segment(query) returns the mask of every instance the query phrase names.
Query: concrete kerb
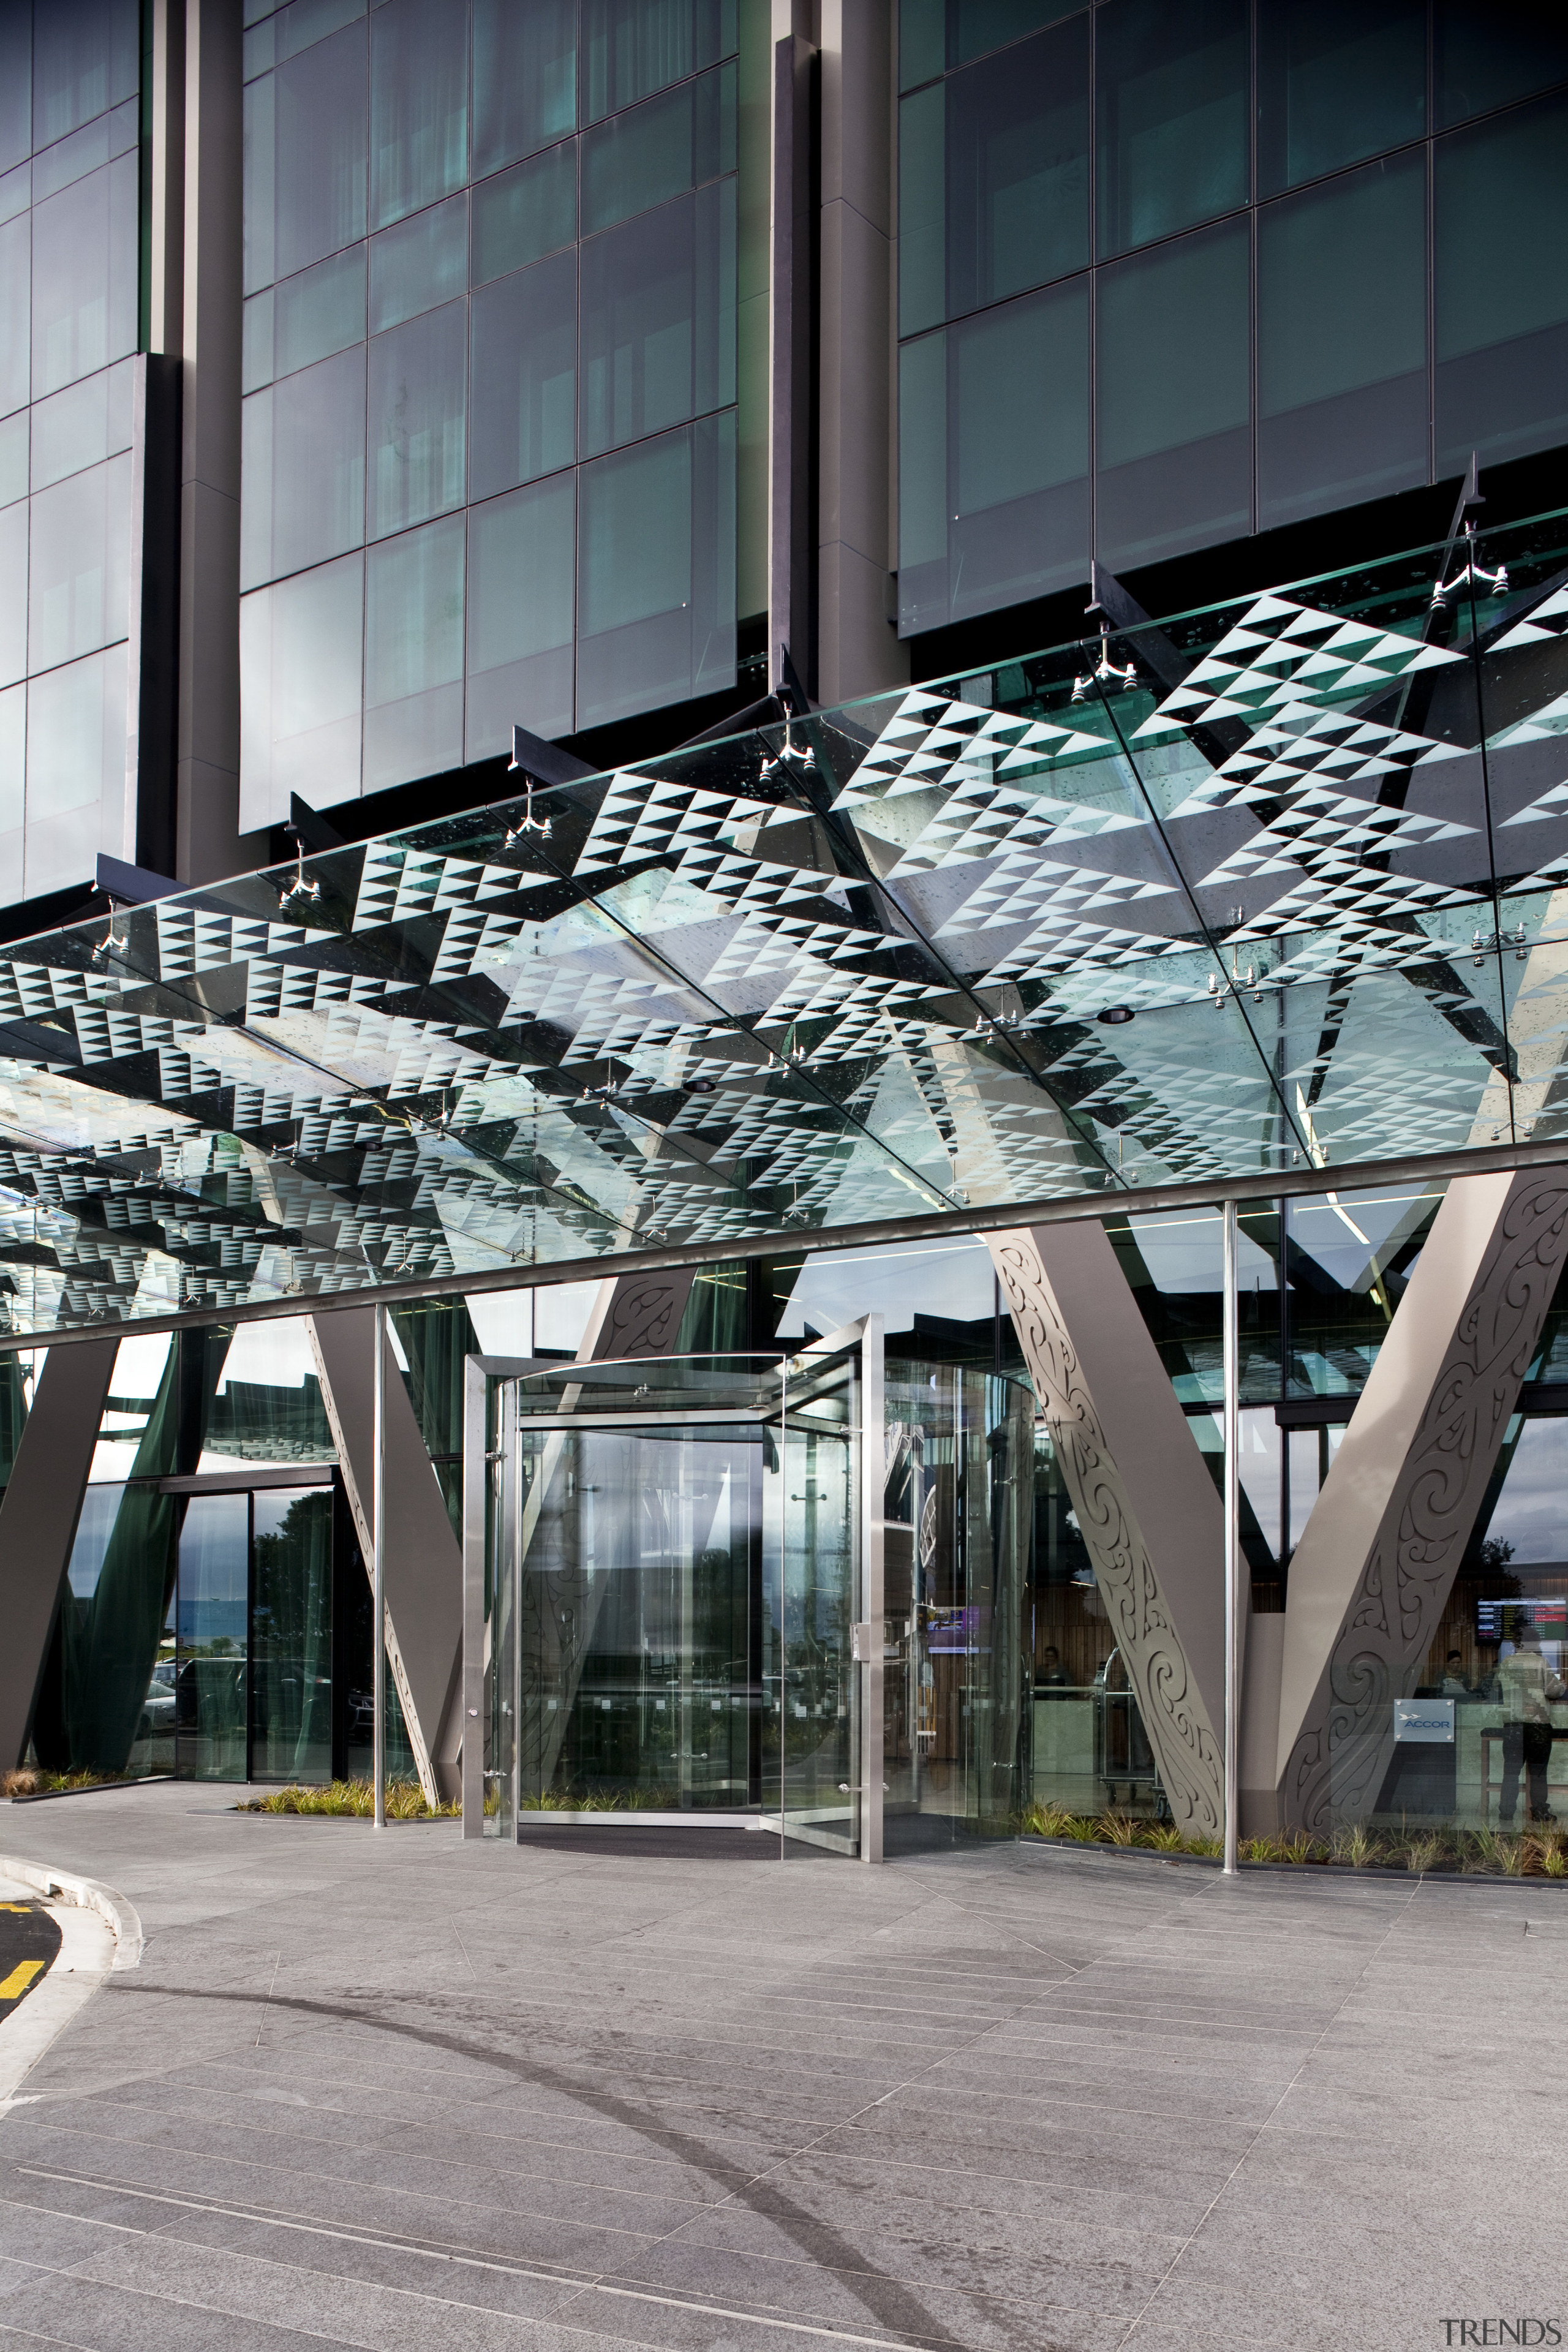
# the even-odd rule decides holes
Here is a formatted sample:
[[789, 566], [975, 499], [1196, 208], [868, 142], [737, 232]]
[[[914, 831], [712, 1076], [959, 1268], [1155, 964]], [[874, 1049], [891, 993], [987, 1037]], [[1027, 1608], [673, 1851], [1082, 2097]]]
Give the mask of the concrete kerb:
[[125, 1897], [100, 1882], [12, 1856], [0, 1855], [0, 1876], [31, 1887], [47, 1900], [67, 1903], [97, 1913], [108, 1926], [116, 1941], [111, 1972], [121, 1972], [140, 1966], [144, 1937], [138, 1913]]

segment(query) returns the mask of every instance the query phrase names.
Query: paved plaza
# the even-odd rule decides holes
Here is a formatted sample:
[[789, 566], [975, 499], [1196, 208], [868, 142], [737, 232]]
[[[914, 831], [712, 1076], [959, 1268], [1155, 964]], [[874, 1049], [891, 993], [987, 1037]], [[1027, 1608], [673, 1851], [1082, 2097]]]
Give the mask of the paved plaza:
[[0, 1850], [110, 1884], [139, 1912], [146, 1946], [74, 2014], [0, 2119], [0, 2342], [119, 2352], [276, 2352], [325, 2343], [423, 2352], [587, 2352], [597, 2343], [773, 2352], [819, 2343], [1149, 2351], [1226, 2345], [1411, 2347], [1498, 2340], [1498, 2316], [1568, 2325], [1561, 2214], [1568, 2181], [1568, 1895], [1551, 1885], [1257, 1872], [1233, 1885], [1190, 1864], [1006, 1844], [870, 1870], [757, 1839], [683, 1853], [627, 1851], [634, 1833], [465, 1847], [451, 1822], [394, 1827], [235, 1815], [228, 1791], [182, 1783], [3, 1809]]

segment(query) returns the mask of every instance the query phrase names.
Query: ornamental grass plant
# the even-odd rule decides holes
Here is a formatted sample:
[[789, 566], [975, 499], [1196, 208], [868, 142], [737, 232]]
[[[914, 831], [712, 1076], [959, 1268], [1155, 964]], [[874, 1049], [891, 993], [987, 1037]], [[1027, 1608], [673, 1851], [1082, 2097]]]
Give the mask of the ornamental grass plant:
[[[1382, 1829], [1350, 1823], [1321, 1838], [1300, 1829], [1243, 1839], [1237, 1849], [1243, 1862], [1277, 1865], [1336, 1865], [1360, 1870], [1393, 1870], [1405, 1873], [1568, 1878], [1568, 1841], [1554, 1824], [1538, 1824], [1521, 1832], [1490, 1829]], [[1036, 1801], [1017, 1819], [1018, 1834], [1054, 1842], [1140, 1849], [1163, 1854], [1215, 1857], [1224, 1852], [1220, 1838], [1184, 1833], [1176, 1824], [1141, 1818], [1115, 1810], [1096, 1815], [1079, 1814], [1049, 1801]]]

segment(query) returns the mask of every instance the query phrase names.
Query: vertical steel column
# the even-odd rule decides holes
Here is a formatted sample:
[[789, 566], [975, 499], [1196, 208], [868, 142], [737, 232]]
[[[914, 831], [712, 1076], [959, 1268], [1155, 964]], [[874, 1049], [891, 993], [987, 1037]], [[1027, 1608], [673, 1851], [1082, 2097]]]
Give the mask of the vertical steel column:
[[462, 1513], [463, 1595], [461, 1693], [463, 1716], [461, 1761], [462, 1834], [464, 1840], [482, 1838], [484, 1832], [485, 1582], [489, 1475], [488, 1450], [488, 1381], [479, 1360], [469, 1354], [464, 1364]]
[[384, 1482], [386, 1309], [379, 1300], [374, 1307], [373, 1323], [374, 1356], [373, 1387], [373, 1762], [374, 1790], [374, 1827], [385, 1828], [385, 1680]]
[[1237, 1290], [1237, 1212], [1233, 1197], [1223, 1203], [1224, 1551], [1225, 1580], [1224, 1873], [1237, 1874], [1239, 1776], [1241, 1595], [1239, 1588], [1239, 1454]]
[[860, 1677], [861, 1724], [858, 1744], [862, 1792], [861, 1859], [870, 1864], [883, 1862], [885, 1589], [884, 1569], [885, 1454], [885, 1352], [883, 1316], [875, 1313], [867, 1317], [860, 1351], [860, 1527], [861, 1583], [859, 1612], [869, 1627], [870, 1643]]

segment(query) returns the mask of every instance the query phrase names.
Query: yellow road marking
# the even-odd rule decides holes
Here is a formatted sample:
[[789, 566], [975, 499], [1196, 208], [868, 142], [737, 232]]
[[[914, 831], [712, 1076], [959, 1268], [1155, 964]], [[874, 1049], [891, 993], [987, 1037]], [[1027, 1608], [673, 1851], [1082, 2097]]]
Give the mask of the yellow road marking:
[[4, 1979], [0, 1979], [0, 2001], [19, 1998], [29, 1987], [33, 1979], [46, 1965], [40, 1958], [20, 1961]]
[[29, 1904], [0, 1903], [0, 1911], [14, 1913], [26, 1916], [32, 1907]]

